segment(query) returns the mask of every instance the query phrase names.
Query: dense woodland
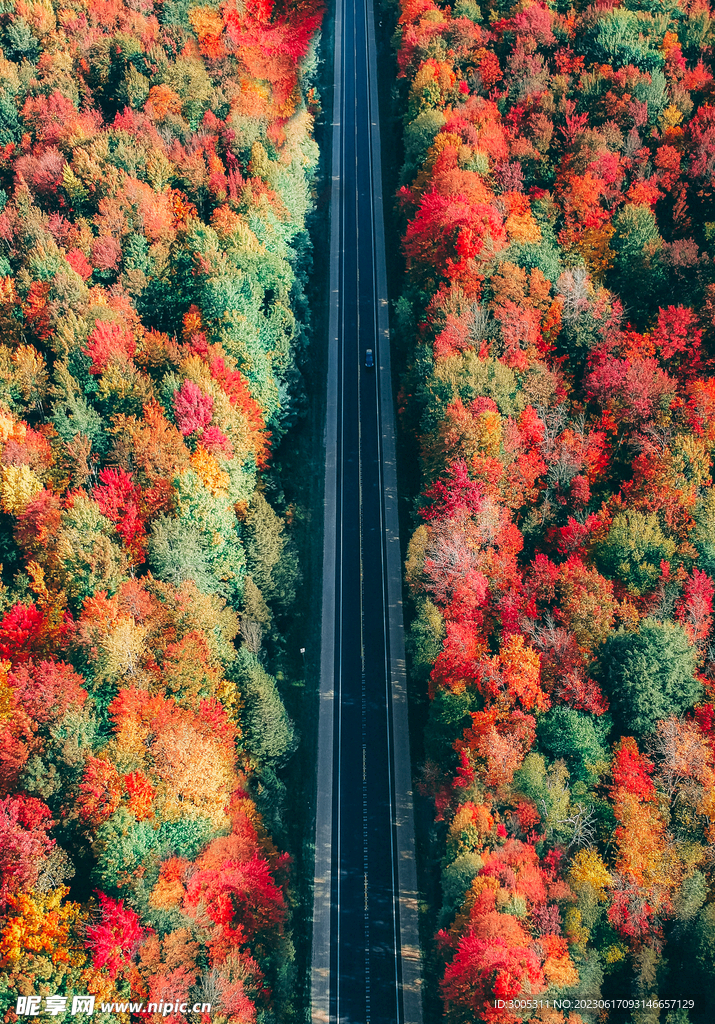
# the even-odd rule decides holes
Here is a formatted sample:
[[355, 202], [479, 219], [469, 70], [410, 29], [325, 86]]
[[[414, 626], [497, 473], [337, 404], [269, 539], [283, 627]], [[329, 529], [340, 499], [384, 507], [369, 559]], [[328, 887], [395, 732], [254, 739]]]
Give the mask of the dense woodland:
[[[712, 65], [715, 25], [707, 0], [604, 0], [599, 3], [401, 0], [395, 37], [406, 152], [398, 203], [407, 275], [395, 325], [408, 362], [399, 398], [403, 431], [419, 445], [421, 479], [406, 567], [413, 614], [410, 641], [414, 690], [429, 702], [420, 785], [433, 810], [429, 860], [439, 865], [438, 899], [429, 920], [428, 984], [447, 1024], [509, 1024], [516, 1020], [690, 1024], [711, 1020], [715, 973], [715, 650], [712, 638], [715, 548], [715, 113]], [[494, 1001], [535, 996], [572, 999], [573, 1010], [512, 1011]], [[633, 1010], [575, 1009], [577, 998], [641, 1000]], [[665, 999], [695, 999], [695, 1009], [657, 1007]]]
[[190, 6], [182, 0], [7, 0], [0, 5], [0, 848], [0, 1007], [4, 1021], [14, 1022], [17, 997], [92, 994], [101, 1021], [100, 1000], [185, 1000], [211, 1004], [214, 1023], [266, 1024], [293, 1019], [290, 859], [272, 841], [280, 824], [281, 784], [276, 773], [298, 742], [265, 657], [266, 644], [276, 646], [300, 578], [287, 508], [270, 459], [305, 403], [301, 375], [309, 322], [304, 289], [312, 258], [305, 223], [318, 156], [312, 133], [319, 5], [307, 0], [284, 9], [265, 0]]

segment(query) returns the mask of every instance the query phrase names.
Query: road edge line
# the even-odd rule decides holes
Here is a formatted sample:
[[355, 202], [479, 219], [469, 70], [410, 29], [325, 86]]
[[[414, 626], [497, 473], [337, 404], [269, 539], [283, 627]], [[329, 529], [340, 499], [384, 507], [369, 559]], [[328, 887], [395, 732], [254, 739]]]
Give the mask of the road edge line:
[[368, 37], [370, 107], [376, 266], [377, 329], [379, 342], [380, 406], [387, 571], [388, 608], [396, 827], [400, 921], [400, 953], [402, 964], [402, 992], [404, 1024], [422, 1024], [422, 969], [419, 936], [419, 894], [417, 881], [415, 837], [402, 598], [402, 561], [399, 534], [395, 427], [390, 348], [389, 315], [384, 225], [376, 45], [373, 1], [366, 0]]
[[327, 392], [326, 396], [323, 549], [323, 569], [319, 711], [316, 768], [317, 777], [311, 974], [311, 1019], [314, 1024], [329, 1024], [330, 1012], [331, 909], [332, 863], [333, 778], [335, 693], [335, 632], [336, 524], [338, 404], [338, 319], [340, 240], [339, 202], [342, 184], [341, 152], [342, 72], [342, 2], [337, 0], [334, 29], [334, 76], [332, 118], [330, 233], [330, 252]]

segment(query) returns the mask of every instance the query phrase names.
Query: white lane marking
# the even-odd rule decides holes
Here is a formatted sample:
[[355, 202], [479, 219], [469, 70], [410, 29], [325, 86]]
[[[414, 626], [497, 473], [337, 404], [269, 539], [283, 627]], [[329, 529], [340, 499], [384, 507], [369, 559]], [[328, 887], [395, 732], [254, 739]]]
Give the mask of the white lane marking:
[[[364, 992], [366, 1024], [370, 1023], [371, 1009], [369, 879], [368, 814], [367, 799], [367, 757], [366, 742], [367, 700], [365, 667], [363, 539], [363, 485], [361, 408], [362, 390], [362, 374], [360, 340], [361, 320], [360, 287], [360, 232], [358, 178], [359, 167], [358, 108], [358, 89], [356, 84], [354, 95], [355, 186], [356, 296], [357, 300], [356, 319], [356, 356], [358, 368], [357, 379], [359, 509], [360, 607], [361, 705], [362, 777], [363, 872], [364, 928]], [[353, 0], [353, 20], [354, 32], [353, 41], [355, 67], [357, 71], [357, 0]]]
[[[415, 866], [414, 825], [402, 618], [402, 564], [399, 543], [399, 528], [396, 502], [395, 429], [390, 373], [390, 348], [388, 340], [381, 363], [380, 402], [382, 495], [383, 501], [381, 509], [389, 535], [384, 535], [385, 579], [388, 598], [385, 605], [390, 655], [390, 716], [393, 726], [391, 768], [394, 774], [394, 822], [396, 889], [398, 895], [400, 960], [402, 969], [402, 1006], [395, 1018], [403, 1024], [422, 1024], [421, 986], [422, 986], [417, 907], [417, 880]], [[373, 213], [378, 226], [373, 235], [379, 285], [378, 330], [387, 338], [387, 284], [383, 214], [380, 134], [378, 129], [370, 133], [372, 175]], [[371, 110], [379, 122], [379, 105], [373, 0], [365, 0], [369, 56], [369, 90]]]
[[[337, 587], [336, 582], [336, 562], [338, 535], [335, 511], [338, 489], [337, 448], [339, 292], [341, 250], [340, 241], [340, 218], [343, 183], [340, 121], [334, 121], [331, 142], [331, 201], [329, 278], [330, 298], [328, 325], [328, 374], [326, 394], [325, 439], [325, 513], [324, 518], [321, 659], [320, 670], [315, 845], [311, 995], [311, 1015], [313, 1024], [327, 1024], [330, 1019], [332, 935], [332, 895], [334, 840], [334, 780], [336, 691], [335, 660]], [[340, 118], [342, 109], [343, 19], [343, 0], [336, 3], [333, 77], [334, 117]]]
[[[338, 685], [337, 800], [336, 829], [337, 833], [336, 852], [336, 905], [337, 913], [336, 936], [336, 1021], [340, 1021], [341, 935], [342, 862], [342, 803], [341, 798], [342, 776], [342, 708], [343, 648], [342, 625], [344, 549], [344, 496], [345, 462], [344, 408], [345, 390], [345, 312], [344, 303], [340, 303], [340, 338], [342, 342], [338, 356], [342, 420], [339, 424], [341, 457], [340, 462], [340, 553], [338, 623], [339, 644]], [[340, 200], [340, 226], [342, 243], [340, 249], [339, 296], [344, 295], [345, 204], [341, 181]], [[345, 159], [345, 138], [342, 129], [340, 133], [340, 160], [341, 174]], [[340, 97], [342, 120], [345, 98], [341, 80]], [[341, 74], [345, 70], [341, 62]]]
[[[337, 787], [337, 849], [336, 853], [337, 879], [336, 972], [336, 1022], [340, 1022], [341, 936], [342, 862], [342, 838], [341, 834], [342, 814], [341, 786], [342, 782], [342, 707], [343, 647], [342, 624], [344, 545], [344, 495], [345, 461], [344, 405], [345, 391], [345, 305], [343, 301], [340, 305], [341, 328], [340, 337], [342, 342], [339, 354], [341, 401], [341, 422], [339, 426], [341, 439], [340, 482], [341, 493], [340, 518], [340, 594], [338, 628], [340, 638], [338, 718], [338, 749], [337, 754], [338, 764]], [[340, 215], [342, 244], [340, 251], [340, 295], [344, 297], [345, 281], [344, 253], [345, 249], [345, 202], [341, 184]], [[341, 124], [340, 139], [340, 159], [341, 173], [345, 162], [345, 135]], [[345, 95], [341, 84], [341, 122], [344, 118]]]
[[[385, 718], [387, 757], [390, 834], [390, 864], [391, 900], [394, 964], [395, 1022], [401, 1022], [399, 972], [399, 954], [397, 912], [398, 888], [396, 882], [396, 872], [394, 836], [394, 823], [396, 819], [393, 792], [392, 746], [390, 733], [391, 721], [391, 675], [390, 670], [388, 604], [386, 569], [385, 530], [383, 508], [383, 465], [380, 393], [380, 373], [375, 373], [376, 399], [376, 426], [378, 450], [378, 474], [381, 558], [381, 581], [383, 596], [383, 608], [384, 626], [383, 632], [385, 687]], [[378, 296], [378, 280], [376, 246], [376, 217], [374, 187], [373, 146], [373, 133], [369, 132], [368, 152], [370, 192], [370, 210], [372, 226], [371, 248], [373, 283], [373, 294], [376, 304], [387, 302], [382, 296]], [[374, 72], [370, 60], [370, 54], [367, 3], [364, 7], [365, 27], [365, 54], [368, 79], [367, 103], [369, 114], [372, 114], [371, 76]], [[375, 343], [379, 369], [380, 364], [379, 331], [375, 307], [373, 311]], [[371, 125], [377, 123], [370, 118]]]

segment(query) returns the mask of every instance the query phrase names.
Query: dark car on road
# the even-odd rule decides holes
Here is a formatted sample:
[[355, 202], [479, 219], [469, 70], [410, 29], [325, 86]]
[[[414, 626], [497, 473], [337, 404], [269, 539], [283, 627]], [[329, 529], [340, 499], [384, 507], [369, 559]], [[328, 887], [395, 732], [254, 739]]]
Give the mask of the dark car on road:
[[365, 367], [369, 369], [374, 368], [374, 358], [372, 349], [368, 348], [365, 354]]

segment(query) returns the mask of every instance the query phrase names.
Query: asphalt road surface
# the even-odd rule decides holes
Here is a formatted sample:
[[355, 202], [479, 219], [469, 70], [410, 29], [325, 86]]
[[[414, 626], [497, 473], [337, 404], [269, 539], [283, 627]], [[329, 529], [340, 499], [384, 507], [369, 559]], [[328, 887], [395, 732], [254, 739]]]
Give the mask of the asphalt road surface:
[[[379, 174], [379, 137], [374, 38], [370, 0], [337, 0], [332, 202], [330, 355], [326, 439], [326, 522], [324, 557], [323, 646], [319, 738], [313, 972], [313, 1021], [334, 1024], [420, 1024], [413, 830], [407, 728], [402, 640], [399, 549], [397, 534], [392, 400], [390, 392], [384, 242]], [[375, 367], [365, 367], [366, 349], [373, 349]]]

